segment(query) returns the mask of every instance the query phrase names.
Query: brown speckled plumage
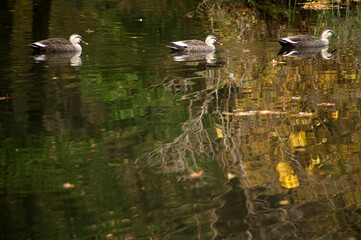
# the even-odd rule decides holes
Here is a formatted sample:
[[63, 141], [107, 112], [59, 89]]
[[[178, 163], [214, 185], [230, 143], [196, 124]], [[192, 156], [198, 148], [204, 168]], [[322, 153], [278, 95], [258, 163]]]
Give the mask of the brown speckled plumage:
[[221, 45], [221, 43], [217, 40], [215, 36], [211, 35], [208, 35], [205, 41], [197, 40], [191, 39], [193, 40], [186, 40], [171, 42], [170, 44], [172, 45], [165, 46], [169, 48], [173, 51], [196, 52], [208, 52], [215, 51], [215, 48], [214, 43]]
[[28, 46], [32, 47], [34, 49], [39, 51], [50, 52], [70, 52], [81, 51], [82, 49], [79, 43], [81, 42], [86, 44], [82, 39], [80, 35], [76, 34], [72, 34], [69, 39], [59, 38], [51, 38], [44, 40], [43, 40], [28, 44]]
[[311, 35], [299, 35], [278, 39], [278, 42], [284, 47], [320, 47], [327, 46], [329, 43], [328, 38], [331, 37], [338, 38], [333, 32], [332, 30], [324, 30], [321, 35], [321, 39]]

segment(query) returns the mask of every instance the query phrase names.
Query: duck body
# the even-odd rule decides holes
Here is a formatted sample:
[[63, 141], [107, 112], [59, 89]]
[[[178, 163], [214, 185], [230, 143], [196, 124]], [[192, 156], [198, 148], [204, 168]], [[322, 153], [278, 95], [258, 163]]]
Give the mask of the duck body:
[[328, 38], [331, 37], [338, 38], [334, 33], [332, 30], [326, 30], [322, 31], [321, 38], [318, 38], [312, 35], [299, 35], [282, 38], [278, 39], [278, 42], [284, 47], [324, 47], [329, 45], [329, 41]]
[[190, 40], [186, 40], [171, 42], [169, 46], [165, 46], [169, 48], [174, 52], [178, 51], [191, 52], [214, 52], [216, 49], [214, 45], [214, 43], [221, 45], [221, 44], [214, 35], [208, 35], [205, 41], [197, 40], [194, 39]]
[[82, 48], [79, 43], [83, 43], [87, 45], [88, 44], [84, 41], [83, 41], [81, 36], [77, 34], [72, 34], [69, 39], [59, 38], [51, 38], [35, 42], [29, 44], [27, 45], [33, 48], [33, 49], [37, 51], [52, 52], [77, 52], [82, 51]]

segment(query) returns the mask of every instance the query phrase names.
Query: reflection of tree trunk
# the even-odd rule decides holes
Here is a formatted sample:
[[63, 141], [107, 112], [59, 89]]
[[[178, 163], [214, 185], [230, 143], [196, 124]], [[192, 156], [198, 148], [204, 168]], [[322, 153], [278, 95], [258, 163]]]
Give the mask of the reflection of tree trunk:
[[231, 153], [232, 162], [235, 163], [239, 163], [239, 168], [241, 171], [241, 175], [239, 179], [244, 189], [244, 193], [246, 198], [246, 206], [249, 214], [254, 214], [255, 210], [255, 208], [253, 200], [247, 179], [247, 173], [245, 168], [244, 167], [243, 163], [243, 159], [239, 149], [240, 147], [241, 142], [240, 140], [240, 136], [237, 136], [233, 138], [233, 148], [230, 153]]
[[[13, 18], [9, 5], [8, 6], [9, 1], [0, 1], [0, 20], [1, 26], [5, 26], [7, 27], [2, 27], [0, 33], [0, 39], [2, 39], [2, 42], [0, 47], [0, 51], [3, 56], [11, 56], [10, 51], [11, 51], [10, 42], [13, 26]], [[4, 97], [4, 95], [8, 94], [8, 87], [5, 89], [5, 85], [3, 82], [2, 87], [0, 94], [0, 97]], [[9, 67], [9, 61], [2, 61], [2, 69], [8, 69]], [[7, 83], [6, 86], [8, 86]]]
[[32, 29], [33, 35], [33, 39], [43, 39], [48, 37], [49, 27], [48, 29], [49, 24], [51, 5], [52, 0], [34, 0], [33, 7], [33, 24]]
[[[0, 31], [0, 38], [6, 40], [11, 39], [11, 32], [13, 24], [12, 25], [13, 19], [12, 14], [10, 10], [10, 8], [8, 4], [8, 1], [0, 1], [0, 12], [1, 10], [0, 18], [0, 22], [2, 26], [7, 26], [4, 28]], [[2, 44], [9, 44], [9, 42], [7, 41], [2, 41]], [[9, 48], [5, 46], [4, 45], [2, 49], [9, 49]]]

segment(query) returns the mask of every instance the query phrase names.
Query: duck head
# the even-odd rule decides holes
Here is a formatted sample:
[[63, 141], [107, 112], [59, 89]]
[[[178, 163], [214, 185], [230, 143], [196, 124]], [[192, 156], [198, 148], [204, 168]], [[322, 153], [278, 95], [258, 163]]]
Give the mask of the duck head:
[[72, 34], [69, 39], [72, 44], [76, 44], [83, 43], [87, 45], [89, 44], [82, 40], [82, 37], [78, 34]]
[[321, 37], [321, 39], [326, 39], [330, 37], [338, 38], [332, 30], [327, 29], [323, 31]]
[[205, 41], [206, 44], [210, 46], [213, 45], [215, 44], [213, 43], [216, 43], [220, 45], [222, 45], [217, 39], [214, 35], [208, 35]]

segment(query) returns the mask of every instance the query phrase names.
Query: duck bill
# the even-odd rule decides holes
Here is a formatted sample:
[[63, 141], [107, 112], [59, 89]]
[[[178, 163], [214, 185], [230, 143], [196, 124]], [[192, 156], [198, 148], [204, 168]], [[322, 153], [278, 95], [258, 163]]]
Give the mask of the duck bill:
[[220, 45], [224, 45], [218, 41], [214, 42], [218, 44]]
[[331, 36], [338, 39], [340, 38], [334, 34]]
[[80, 42], [86, 45], [88, 45], [88, 43], [82, 40]]

